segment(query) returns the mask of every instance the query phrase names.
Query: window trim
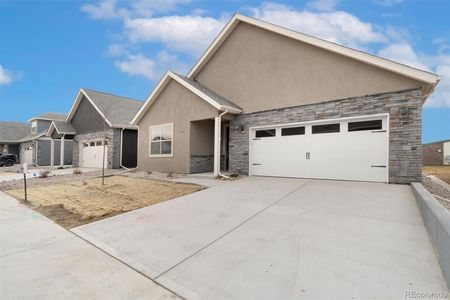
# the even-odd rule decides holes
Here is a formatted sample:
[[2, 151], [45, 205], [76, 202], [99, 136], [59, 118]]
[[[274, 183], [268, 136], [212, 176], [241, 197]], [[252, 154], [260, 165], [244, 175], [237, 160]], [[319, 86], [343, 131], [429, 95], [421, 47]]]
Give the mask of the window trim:
[[37, 132], [37, 120], [35, 120], [31, 122], [31, 132], [32, 134]]
[[[162, 158], [167, 157], [173, 157], [174, 147], [174, 124], [172, 123], [166, 123], [162, 124], [154, 125], [149, 126], [149, 133], [148, 131], [149, 140], [148, 144], [149, 148], [149, 157], [158, 157]], [[152, 141], [152, 129], [155, 128], [160, 128], [168, 125], [172, 126], [171, 127], [171, 140], [170, 138], [171, 146], [171, 153], [169, 154], [151, 154], [151, 144], [157, 142], [161, 143], [163, 141], [168, 141], [170, 140], [166, 140]]]

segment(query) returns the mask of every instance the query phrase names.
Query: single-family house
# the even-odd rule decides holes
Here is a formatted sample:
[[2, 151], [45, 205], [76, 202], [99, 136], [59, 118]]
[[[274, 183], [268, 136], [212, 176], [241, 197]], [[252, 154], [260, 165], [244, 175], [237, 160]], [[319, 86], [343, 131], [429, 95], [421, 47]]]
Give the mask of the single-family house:
[[102, 168], [103, 164], [107, 168], [132, 168], [136, 167], [137, 161], [137, 126], [131, 126], [131, 120], [144, 102], [137, 100], [96, 91], [89, 89], [81, 88], [67, 117], [63, 122], [53, 122], [46, 135], [58, 139], [71, 139], [73, 143], [72, 154], [73, 152], [73, 165], [77, 167], [98, 168]]
[[132, 126], [139, 126], [138, 169], [186, 173], [213, 171], [218, 176], [223, 169], [233, 173], [253, 175], [405, 183], [421, 180], [422, 152], [421, 136], [422, 130], [422, 106], [441, 78], [437, 75], [376, 56], [245, 16], [236, 14], [229, 22], [185, 77], [169, 71], [162, 78], [133, 119]]
[[[5, 122], [0, 122], [1, 142], [3, 146], [3, 152], [15, 154], [19, 157], [19, 162], [39, 166], [51, 166], [72, 165], [72, 152], [66, 149], [72, 149], [72, 141], [67, 141], [62, 146], [59, 141], [46, 136], [46, 134], [52, 122], [63, 120], [68, 116], [66, 114], [51, 112], [47, 112], [29, 119], [27, 123]], [[66, 148], [65, 160], [61, 160], [59, 154], [61, 150], [61, 146]]]
[[423, 165], [450, 165], [450, 140], [440, 140], [442, 141], [437, 141], [429, 143], [423, 144]]

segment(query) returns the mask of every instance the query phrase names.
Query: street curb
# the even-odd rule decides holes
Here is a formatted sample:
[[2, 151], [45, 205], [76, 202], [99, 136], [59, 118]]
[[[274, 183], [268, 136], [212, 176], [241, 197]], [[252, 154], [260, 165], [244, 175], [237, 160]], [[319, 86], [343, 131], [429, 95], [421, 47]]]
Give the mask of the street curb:
[[415, 183], [411, 183], [411, 187], [416, 199], [417, 205], [420, 211], [426, 228], [438, 258], [448, 288], [450, 289], [450, 212], [435, 199], [429, 191], [425, 189], [421, 183], [413, 182]]

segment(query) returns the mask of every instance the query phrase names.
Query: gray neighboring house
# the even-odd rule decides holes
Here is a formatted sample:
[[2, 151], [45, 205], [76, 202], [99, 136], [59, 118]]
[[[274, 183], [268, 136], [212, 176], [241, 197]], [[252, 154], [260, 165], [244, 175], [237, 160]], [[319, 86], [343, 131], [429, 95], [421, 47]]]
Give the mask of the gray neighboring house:
[[139, 126], [138, 170], [189, 173], [213, 171], [215, 175], [220, 175], [221, 170], [247, 175], [406, 183], [421, 181], [422, 153], [422, 106], [441, 79], [437, 75], [363, 52], [310, 36], [242, 15], [236, 14], [221, 32], [185, 77], [171, 72], [165, 74], [132, 121], [133, 125]]
[[96, 91], [90, 89], [82, 88], [79, 92], [71, 109], [70, 112], [64, 122], [54, 122], [47, 133], [48, 137], [61, 138], [66, 135], [73, 139], [73, 165], [78, 167], [95, 168], [101, 168], [103, 164], [102, 158], [105, 157], [104, 163], [107, 168], [133, 168], [137, 166], [137, 131], [138, 127], [130, 124], [132, 119], [144, 102], [138, 100]]
[[20, 159], [20, 148], [21, 140], [30, 134], [31, 126], [29, 123], [12, 122], [4, 121], [0, 121], [0, 154], [4, 154], [8, 153], [10, 154], [14, 154]]
[[[20, 163], [26, 163], [37, 166], [51, 166], [72, 165], [72, 151], [66, 151], [65, 159], [61, 160], [60, 158], [61, 146], [72, 150], [72, 141], [69, 140], [62, 144], [59, 139], [55, 139], [46, 135], [49, 128], [53, 121], [60, 121], [65, 119], [68, 115], [61, 113], [47, 112], [29, 119], [29, 124], [24, 123], [4, 122], [1, 123], [1, 130], [2, 134], [1, 139], [3, 145], [8, 145], [8, 152], [18, 155]], [[5, 151], [6, 146], [2, 147]]]

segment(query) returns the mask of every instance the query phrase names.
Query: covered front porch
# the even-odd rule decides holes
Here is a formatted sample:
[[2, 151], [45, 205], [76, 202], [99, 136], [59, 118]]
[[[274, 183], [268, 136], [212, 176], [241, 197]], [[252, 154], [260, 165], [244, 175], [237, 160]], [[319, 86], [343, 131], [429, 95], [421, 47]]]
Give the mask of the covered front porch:
[[229, 155], [230, 121], [233, 117], [233, 115], [226, 112], [219, 112], [218, 116], [212, 119], [208, 119], [192, 121], [190, 123], [190, 173], [192, 174], [207, 173], [217, 177], [227, 172], [229, 168]]

